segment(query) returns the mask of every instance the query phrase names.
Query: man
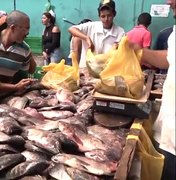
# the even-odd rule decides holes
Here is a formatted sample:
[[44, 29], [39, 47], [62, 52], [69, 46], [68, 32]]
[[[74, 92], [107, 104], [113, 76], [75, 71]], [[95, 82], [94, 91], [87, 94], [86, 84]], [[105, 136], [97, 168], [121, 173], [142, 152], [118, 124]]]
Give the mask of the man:
[[[140, 45], [143, 48], [150, 48], [152, 41], [152, 34], [149, 30], [148, 27], [150, 26], [152, 18], [150, 14], [146, 12], [142, 13], [141, 13], [138, 18], [137, 25], [133, 29], [128, 32], [127, 33], [128, 38], [130, 42], [136, 43]], [[146, 63], [142, 63], [141, 66], [143, 70], [148, 69], [152, 69], [152, 66]]]
[[[154, 139], [159, 147], [159, 151], [165, 156], [164, 165], [163, 169], [162, 180], [175, 180], [176, 178], [176, 162], [175, 129], [175, 124], [176, 126], [175, 119], [175, 74], [175, 65], [176, 57], [175, 53], [176, 41], [175, 43], [176, 35], [176, 25], [175, 26], [174, 24], [173, 31], [169, 37], [168, 42], [168, 50], [157, 50], [143, 49], [142, 61], [150, 64], [154, 66], [159, 68], [164, 69], [168, 68], [168, 71], [166, 79], [163, 86], [162, 104], [161, 105], [159, 114], [155, 122], [153, 127], [154, 133]], [[172, 9], [174, 14], [174, 19], [176, 16], [176, 0], [167, 0], [168, 5], [169, 4]], [[135, 49], [137, 46], [134, 45], [133, 48]]]
[[26, 71], [31, 74], [35, 71], [36, 64], [32, 56], [31, 50], [30, 49], [28, 45], [23, 41], [26, 36], [28, 35], [30, 26], [30, 21], [28, 16], [24, 13], [20, 11], [13, 11], [7, 15], [6, 21], [6, 25], [7, 27], [1, 31], [0, 32], [0, 94], [13, 91], [18, 91], [23, 90], [27, 86], [34, 80], [30, 79], [23, 79], [15, 84], [11, 83], [15, 81], [14, 76], [20, 71]]
[[121, 39], [124, 35], [125, 34], [124, 29], [119, 26], [116, 26], [113, 22], [115, 15], [116, 17], [115, 2], [112, 0], [102, 0], [99, 5], [98, 10], [100, 21], [90, 22], [89, 22], [82, 24], [73, 26], [69, 28], [69, 32], [74, 36], [78, 37], [83, 40], [82, 41], [82, 46], [81, 57], [79, 66], [82, 67], [86, 67], [86, 53], [88, 48], [89, 48], [97, 54], [104, 53], [108, 51], [112, 46], [115, 43], [119, 43]]
[[149, 32], [148, 28], [151, 23], [151, 19], [152, 19], [150, 14], [146, 12], [142, 13], [141, 13], [138, 18], [138, 22], [137, 23], [138, 25], [133, 28], [133, 29], [128, 32], [127, 33], [128, 38], [131, 42], [139, 44], [142, 48], [150, 48], [152, 39], [152, 35], [150, 31]]

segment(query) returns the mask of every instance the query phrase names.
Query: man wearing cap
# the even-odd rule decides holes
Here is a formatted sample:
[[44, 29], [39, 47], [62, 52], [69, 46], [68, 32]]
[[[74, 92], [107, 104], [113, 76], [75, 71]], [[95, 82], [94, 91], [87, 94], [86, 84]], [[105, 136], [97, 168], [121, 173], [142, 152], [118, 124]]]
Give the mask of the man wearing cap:
[[104, 53], [108, 51], [112, 46], [115, 43], [119, 43], [121, 39], [125, 34], [124, 29], [119, 26], [116, 26], [113, 22], [114, 17], [116, 16], [115, 3], [113, 0], [102, 0], [99, 5], [98, 9], [98, 13], [100, 20], [101, 21], [88, 22], [83, 24], [71, 26], [68, 31], [74, 36], [78, 37], [83, 40], [82, 41], [82, 48], [81, 57], [79, 65], [79, 67], [86, 67], [86, 53], [88, 48], [90, 48], [97, 54]]

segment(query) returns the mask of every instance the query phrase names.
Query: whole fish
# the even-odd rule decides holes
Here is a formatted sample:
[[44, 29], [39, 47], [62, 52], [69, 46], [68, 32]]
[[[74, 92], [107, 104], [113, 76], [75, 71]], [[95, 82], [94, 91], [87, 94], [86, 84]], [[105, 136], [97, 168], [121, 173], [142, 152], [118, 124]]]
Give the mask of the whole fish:
[[15, 165], [20, 163], [21, 162], [25, 161], [25, 158], [22, 154], [18, 153], [16, 154], [7, 154], [0, 157], [0, 172], [5, 169], [12, 166], [16, 166]]
[[45, 118], [55, 120], [68, 118], [74, 115], [71, 111], [57, 110], [53, 110], [49, 111], [40, 111], [41, 115], [42, 113]]
[[7, 98], [3, 99], [2, 103], [5, 104], [10, 105], [8, 106], [14, 107], [20, 109], [21, 109], [25, 108], [26, 104], [27, 104], [29, 99], [27, 97], [23, 96], [22, 97], [18, 96], [8, 96], [10, 97], [5, 97]]
[[22, 147], [25, 143], [25, 141], [23, 137], [19, 135], [16, 135], [10, 136], [0, 131], [0, 138], [1, 136], [0, 140], [0, 144], [9, 144], [14, 146], [18, 146]]
[[75, 168], [67, 167], [66, 166], [66, 170], [68, 174], [69, 174], [71, 178], [77, 180], [75, 179], [84, 180], [100, 180], [100, 178], [99, 177], [85, 172]]
[[105, 163], [98, 162], [92, 159], [89, 159], [89, 158], [76, 155], [66, 154], [56, 154], [50, 159], [54, 162], [57, 163], [61, 163], [77, 169], [97, 175], [111, 175], [115, 172], [117, 167], [117, 163], [109, 162], [103, 162]]
[[38, 129], [32, 128], [28, 128], [24, 130], [23, 136], [27, 138], [28, 140], [32, 141], [35, 145], [44, 149], [50, 152], [51, 153], [55, 154], [59, 153], [61, 149], [61, 145], [59, 139], [60, 138], [58, 138], [51, 132]]
[[19, 164], [15, 166], [9, 171], [6, 174], [6, 178], [9, 180], [11, 180], [19, 178], [30, 175], [34, 175], [41, 174], [47, 167], [48, 169], [49, 164], [48, 161], [44, 161], [45, 160], [41, 161], [26, 161]]
[[26, 150], [25, 150], [22, 152], [21, 153], [26, 159], [26, 161], [35, 161], [48, 160], [48, 158], [46, 154], [37, 152], [33, 152]]
[[20, 134], [22, 132], [22, 128], [16, 120], [11, 117], [5, 116], [1, 117], [0, 118], [0, 131], [1, 131], [9, 135], [14, 134]]
[[87, 98], [80, 101], [77, 105], [77, 110], [78, 114], [80, 114], [87, 110], [88, 109], [92, 108], [93, 107], [94, 99], [92, 96], [91, 96], [87, 97]]
[[53, 109], [57, 110], [55, 109], [62, 110], [67, 110], [72, 112], [76, 112], [76, 105], [74, 103], [70, 102], [63, 102], [54, 106], [51, 106], [47, 107], [49, 106], [40, 108], [39, 107], [38, 111], [44, 111], [55, 110]]
[[40, 96], [40, 91], [38, 90], [32, 90], [34, 91], [30, 91], [24, 94], [23, 96], [27, 97], [30, 101], [35, 99], [35, 98]]
[[8, 154], [13, 153], [11, 154], [15, 153], [19, 153], [19, 151], [11, 146], [7, 144], [0, 144], [0, 156], [5, 155], [3, 154]]
[[74, 104], [75, 100], [74, 95], [70, 90], [63, 88], [59, 89], [58, 88], [56, 95], [57, 98], [60, 103], [63, 102], [73, 102]]
[[35, 125], [35, 124], [40, 122], [40, 120], [27, 114], [22, 110], [18, 109], [17, 108], [8, 106], [8, 105], [3, 104], [1, 105], [0, 106], [0, 114], [1, 118], [3, 116], [8, 116], [13, 118], [21, 125]]
[[24, 147], [27, 148], [25, 149], [32, 152], [36, 152], [40, 154], [41, 153], [42, 154], [46, 154], [48, 156], [52, 156], [52, 153], [49, 152], [43, 148], [41, 148], [35, 145], [32, 141], [26, 140]]
[[122, 146], [122, 148], [125, 144], [126, 138], [128, 131], [129, 130], [119, 129], [112, 130], [99, 125], [92, 125], [87, 128], [88, 132], [88, 134], [90, 134], [100, 139], [104, 142], [111, 144], [113, 144], [115, 142], [119, 144], [119, 146]]
[[44, 119], [45, 119], [43, 115], [36, 110], [35, 108], [28, 107], [27, 106], [24, 110], [25, 113], [31, 115], [31, 116], [36, 118], [42, 121], [44, 121]]
[[96, 149], [101, 149], [105, 150], [106, 147], [105, 146], [103, 142], [97, 138], [80, 130], [77, 126], [75, 126], [72, 124], [67, 123], [59, 121], [59, 126], [58, 126], [60, 131], [68, 138], [69, 138], [76, 143], [79, 149], [79, 151], [83, 152], [90, 151]]
[[49, 175], [54, 178], [58, 180], [73, 180], [68, 174], [66, 170], [64, 165], [62, 164], [56, 164], [52, 166], [49, 170]]

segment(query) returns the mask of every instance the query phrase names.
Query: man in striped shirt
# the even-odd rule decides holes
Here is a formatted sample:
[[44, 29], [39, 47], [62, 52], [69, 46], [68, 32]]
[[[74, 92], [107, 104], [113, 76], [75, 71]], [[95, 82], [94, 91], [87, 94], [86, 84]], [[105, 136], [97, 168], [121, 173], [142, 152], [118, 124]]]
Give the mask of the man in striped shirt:
[[28, 45], [24, 42], [24, 38], [28, 35], [30, 26], [30, 20], [28, 16], [24, 13], [20, 11], [15, 10], [8, 14], [6, 19], [6, 23], [7, 27], [0, 32], [0, 94], [5, 92], [18, 91], [22, 90], [32, 82], [33, 80], [28, 78], [24, 79], [23, 80], [21, 76], [21, 80], [17, 81], [14, 79], [15, 75], [21, 71], [25, 72], [25, 71], [32, 74], [35, 70], [36, 64], [35, 60], [34, 60], [30, 49]]

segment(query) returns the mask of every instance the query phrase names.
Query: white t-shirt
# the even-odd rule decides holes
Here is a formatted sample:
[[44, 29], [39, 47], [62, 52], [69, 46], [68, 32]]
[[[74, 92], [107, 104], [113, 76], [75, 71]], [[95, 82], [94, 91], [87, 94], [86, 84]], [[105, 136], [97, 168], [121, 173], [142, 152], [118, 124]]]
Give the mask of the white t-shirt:
[[[93, 22], [89, 22], [74, 26], [90, 37], [95, 47], [95, 53], [98, 54], [107, 52], [112, 46], [116, 41], [118, 43], [125, 34], [125, 33], [124, 29], [119, 26], [113, 25], [111, 29], [109, 31], [103, 28], [103, 25], [101, 21], [97, 21]], [[82, 49], [80, 62], [79, 67], [86, 67], [86, 55], [88, 47], [87, 48], [87, 43], [84, 41], [82, 41]]]
[[169, 63], [169, 67], [166, 79], [164, 83], [163, 88], [162, 102], [159, 114], [156, 121], [154, 125], [154, 139], [160, 144], [160, 148], [174, 155], [176, 155], [175, 136], [175, 123], [176, 119], [175, 112], [175, 67], [176, 56], [175, 53], [176, 47], [175, 38], [175, 29], [176, 27], [174, 25], [173, 31], [169, 37], [168, 42], [168, 53], [167, 58]]

